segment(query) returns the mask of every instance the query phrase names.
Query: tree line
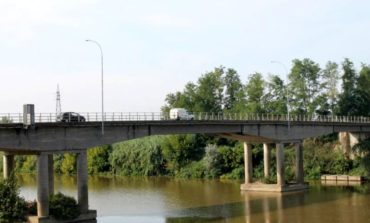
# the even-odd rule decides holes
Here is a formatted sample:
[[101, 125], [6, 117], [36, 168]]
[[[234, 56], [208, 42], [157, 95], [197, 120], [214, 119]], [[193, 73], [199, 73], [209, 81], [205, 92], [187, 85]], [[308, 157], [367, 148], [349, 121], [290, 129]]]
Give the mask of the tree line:
[[186, 84], [183, 90], [168, 94], [165, 99], [166, 103], [161, 110], [167, 112], [170, 108], [178, 107], [185, 108], [193, 112], [218, 112], [251, 113], [286, 114], [288, 109], [292, 114], [307, 115], [333, 115], [366, 116], [370, 116], [370, 65], [362, 64], [359, 72], [357, 72], [352, 61], [347, 58], [339, 65], [332, 61], [327, 62], [324, 68], [321, 68], [319, 64], [307, 58], [304, 59], [294, 59], [288, 77], [288, 81], [284, 81], [280, 76], [273, 74], [268, 75], [267, 80], [262, 74], [257, 72], [249, 75], [247, 83], [243, 84], [237, 71], [231, 68], [219, 67], [210, 72], [206, 72], [198, 79], [196, 83], [190, 82]]

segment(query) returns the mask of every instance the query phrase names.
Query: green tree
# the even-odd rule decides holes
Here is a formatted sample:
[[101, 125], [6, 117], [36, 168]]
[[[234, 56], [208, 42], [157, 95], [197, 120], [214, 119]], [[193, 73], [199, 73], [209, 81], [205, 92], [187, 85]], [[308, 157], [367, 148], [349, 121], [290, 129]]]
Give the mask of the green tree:
[[286, 87], [283, 81], [279, 76], [275, 75], [270, 75], [267, 84], [267, 92], [264, 96], [264, 108], [266, 113], [273, 114], [286, 114], [287, 112], [287, 98], [286, 92], [287, 94]]
[[195, 104], [194, 111], [199, 112], [222, 112], [223, 92], [224, 86], [222, 76], [224, 73], [224, 67], [216, 68], [213, 71], [205, 74], [201, 76], [198, 80], [198, 86], [196, 90]]
[[204, 138], [200, 135], [170, 135], [165, 138], [162, 145], [162, 149], [164, 157], [167, 163], [167, 169], [170, 173], [174, 173], [191, 162], [200, 160], [204, 154]]
[[361, 100], [361, 98], [358, 93], [357, 91], [358, 75], [355, 70], [354, 67], [353, 62], [346, 58], [342, 64], [343, 73], [342, 78], [342, 88], [343, 90], [340, 96], [339, 103], [338, 101], [339, 114], [342, 115], [358, 115], [359, 111], [358, 110], [358, 106]]
[[249, 76], [249, 81], [245, 87], [247, 100], [246, 111], [249, 113], [260, 113], [258, 114], [264, 113], [264, 108], [263, 110], [264, 104], [263, 99], [264, 93], [264, 89], [265, 83], [260, 73], [255, 73]]
[[228, 69], [226, 72], [224, 79], [225, 90], [224, 99], [224, 109], [225, 111], [236, 112], [241, 112], [245, 110], [245, 106], [246, 104], [244, 87], [237, 72], [233, 69]]
[[111, 152], [112, 149], [110, 145], [109, 145], [104, 146], [91, 148], [89, 149], [87, 154], [88, 164], [88, 168], [89, 174], [94, 174], [99, 173], [106, 172], [110, 171], [111, 168], [109, 160], [109, 156]]
[[338, 78], [339, 80], [338, 64], [334, 62], [329, 61], [326, 65], [322, 76], [324, 81], [323, 86], [325, 90], [325, 95], [327, 98], [328, 104], [330, 108], [330, 112], [333, 114], [335, 113], [338, 100], [339, 91], [338, 90]]
[[132, 140], [125, 142], [113, 144], [113, 149], [111, 154], [110, 159], [111, 166], [113, 173], [121, 175], [132, 176], [146, 176], [161, 175], [165, 173], [165, 164], [162, 153], [161, 146], [161, 142], [163, 137], [153, 136], [151, 137], [147, 137], [145, 138]]
[[166, 101], [166, 105], [161, 108], [162, 112], [168, 113], [171, 108], [185, 108], [190, 111], [194, 111], [195, 107], [196, 99], [196, 93], [197, 87], [194, 83], [188, 82], [190, 83], [187, 83], [183, 92], [181, 92], [171, 93], [167, 95], [165, 101]]
[[27, 212], [27, 206], [26, 202], [24, 198], [19, 196], [19, 186], [13, 174], [9, 178], [1, 180], [0, 183], [0, 222], [23, 222], [24, 219]]
[[366, 116], [370, 116], [370, 66], [368, 65], [362, 64], [362, 66], [359, 77], [357, 93], [359, 94], [359, 98], [361, 98], [358, 105], [359, 105], [359, 113], [358, 115]]
[[289, 75], [290, 84], [289, 91], [290, 98], [291, 102], [290, 104], [292, 112], [298, 114], [313, 114], [317, 107], [317, 97], [320, 91], [320, 86], [319, 82], [320, 74], [320, 68], [318, 64], [313, 61], [306, 58], [302, 60], [297, 59], [293, 60], [293, 66]]
[[76, 158], [76, 154], [65, 153], [63, 156], [63, 159], [60, 168], [61, 172], [65, 174], [75, 174], [76, 172], [77, 165]]

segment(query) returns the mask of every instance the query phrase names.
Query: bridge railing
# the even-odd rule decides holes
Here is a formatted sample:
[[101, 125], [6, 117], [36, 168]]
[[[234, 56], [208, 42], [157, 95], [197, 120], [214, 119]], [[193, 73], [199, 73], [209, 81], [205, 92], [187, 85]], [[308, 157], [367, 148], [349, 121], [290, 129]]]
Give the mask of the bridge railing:
[[[344, 122], [353, 123], [370, 123], [370, 117], [356, 116], [329, 116], [307, 115], [289, 115], [262, 114], [240, 113], [225, 113], [203, 112], [193, 113], [194, 120], [203, 121], [201, 120], [216, 121], [226, 120], [233, 121], [279, 121], [302, 122], [333, 122], [346, 123]], [[104, 114], [104, 121], [150, 121], [171, 120], [168, 113], [152, 112], [108, 112]], [[0, 113], [0, 123], [23, 123], [23, 113]], [[50, 122], [56, 122], [60, 121], [57, 114], [53, 113], [35, 113], [35, 123]], [[87, 112], [81, 112], [79, 114], [78, 121], [82, 116], [88, 122], [102, 122], [102, 117], [101, 113]]]

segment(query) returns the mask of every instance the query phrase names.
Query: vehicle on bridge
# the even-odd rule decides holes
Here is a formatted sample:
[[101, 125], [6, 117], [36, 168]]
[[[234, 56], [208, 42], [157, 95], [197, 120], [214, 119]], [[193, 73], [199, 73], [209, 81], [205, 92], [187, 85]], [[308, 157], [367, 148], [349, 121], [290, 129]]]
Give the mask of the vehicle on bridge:
[[73, 112], [65, 112], [57, 116], [57, 122], [84, 122], [87, 120], [83, 116], [77, 113]]
[[186, 109], [182, 108], [174, 108], [170, 110], [170, 119], [175, 120], [192, 120], [194, 119], [194, 115], [187, 111]]

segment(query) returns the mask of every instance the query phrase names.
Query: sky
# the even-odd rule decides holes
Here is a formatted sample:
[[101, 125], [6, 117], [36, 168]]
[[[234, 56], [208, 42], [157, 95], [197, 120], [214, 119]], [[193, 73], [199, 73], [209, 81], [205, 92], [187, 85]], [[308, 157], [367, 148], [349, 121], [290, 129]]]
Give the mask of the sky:
[[[327, 61], [342, 62], [344, 58], [350, 58], [359, 70], [361, 63], [370, 64], [370, 1], [358, 0], [163, 0], [0, 0], [0, 113], [15, 113], [22, 112], [22, 105], [27, 103], [34, 104], [36, 113], [56, 112], [56, 91], [58, 83], [60, 88], [62, 111], [97, 112], [101, 111], [101, 68], [99, 48], [94, 43], [84, 41], [91, 38], [101, 44], [104, 56], [104, 111], [109, 112], [159, 112], [168, 93], [182, 90], [187, 82], [196, 82], [201, 75], [220, 66], [236, 69], [245, 84], [248, 80], [248, 76], [255, 72], [261, 72], [266, 76], [271, 73], [280, 75], [284, 80], [286, 73], [283, 64], [290, 70], [292, 59], [310, 58], [323, 67]], [[272, 59], [282, 64], [271, 63]]]

